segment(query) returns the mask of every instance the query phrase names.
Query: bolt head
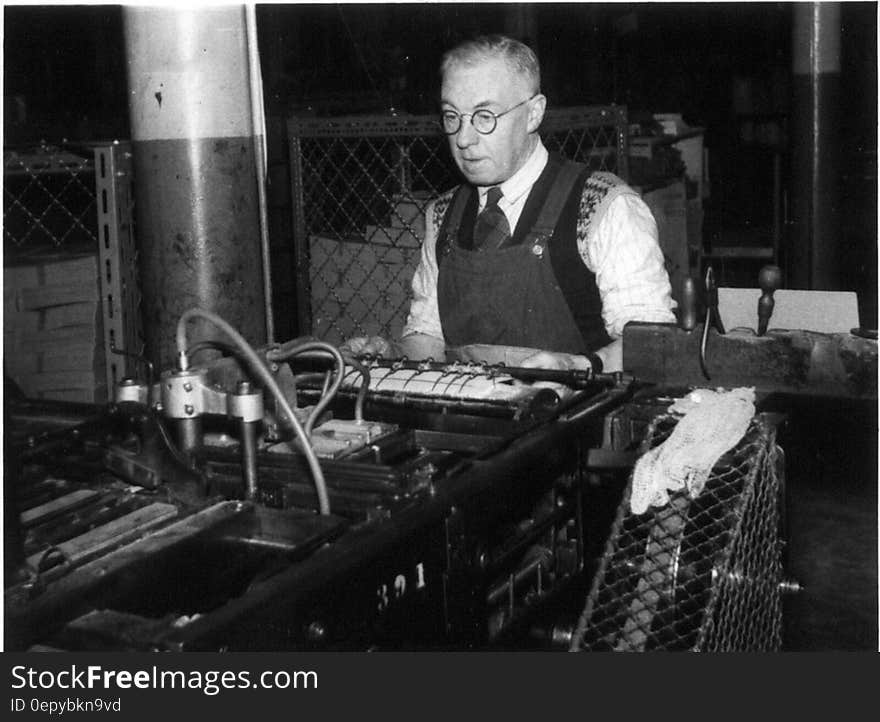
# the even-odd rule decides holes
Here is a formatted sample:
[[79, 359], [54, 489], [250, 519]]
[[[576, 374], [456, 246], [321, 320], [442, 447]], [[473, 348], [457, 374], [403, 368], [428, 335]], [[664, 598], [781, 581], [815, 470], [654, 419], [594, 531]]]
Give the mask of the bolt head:
[[306, 636], [311, 641], [320, 641], [326, 636], [326, 630], [323, 624], [319, 621], [315, 620], [310, 623], [306, 629]]

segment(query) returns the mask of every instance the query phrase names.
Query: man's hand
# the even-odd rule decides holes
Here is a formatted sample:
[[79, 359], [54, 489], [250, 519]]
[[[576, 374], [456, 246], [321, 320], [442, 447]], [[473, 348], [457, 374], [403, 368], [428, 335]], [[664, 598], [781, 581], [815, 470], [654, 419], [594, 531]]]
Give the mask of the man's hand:
[[[567, 371], [572, 370], [585, 370], [590, 368], [590, 363], [586, 357], [564, 353], [541, 351], [527, 357], [520, 363], [520, 367]], [[547, 388], [555, 391], [561, 400], [573, 393], [573, 389], [563, 384], [547, 381], [535, 381], [530, 385], [534, 388]]]
[[381, 336], [370, 336], [368, 337], [354, 337], [347, 340], [339, 347], [340, 353], [346, 353], [352, 356], [358, 356], [369, 355], [382, 358], [392, 358], [396, 355], [395, 350], [393, 345]]
[[590, 361], [584, 356], [554, 352], [540, 351], [524, 359], [520, 365], [525, 368], [538, 368], [556, 370], [586, 370], [590, 368]]
[[399, 355], [416, 360], [432, 359], [436, 361], [443, 361], [446, 357], [446, 349], [444, 340], [423, 334], [415, 333], [403, 337], [396, 345]]
[[354, 337], [347, 340], [339, 347], [340, 352], [355, 356], [370, 355], [375, 357], [395, 359], [405, 357], [414, 360], [421, 360], [430, 358], [442, 361], [445, 357], [445, 345], [443, 340], [422, 334], [411, 334], [396, 342], [390, 342], [381, 336]]
[[[527, 357], [519, 365], [525, 367], [565, 370], [586, 370], [594, 367], [587, 356], [541, 351]], [[622, 339], [618, 338], [614, 340], [609, 344], [599, 349], [595, 353], [601, 363], [601, 367], [593, 369], [607, 373], [621, 371], [623, 367], [622, 348]]]

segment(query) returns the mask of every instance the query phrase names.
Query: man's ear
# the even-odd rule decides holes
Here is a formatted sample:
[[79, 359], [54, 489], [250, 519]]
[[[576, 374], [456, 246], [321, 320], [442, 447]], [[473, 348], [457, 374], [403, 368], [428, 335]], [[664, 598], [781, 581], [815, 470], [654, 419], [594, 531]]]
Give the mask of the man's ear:
[[547, 99], [543, 94], [539, 94], [529, 102], [529, 112], [527, 129], [529, 133], [536, 132], [540, 126], [545, 112]]

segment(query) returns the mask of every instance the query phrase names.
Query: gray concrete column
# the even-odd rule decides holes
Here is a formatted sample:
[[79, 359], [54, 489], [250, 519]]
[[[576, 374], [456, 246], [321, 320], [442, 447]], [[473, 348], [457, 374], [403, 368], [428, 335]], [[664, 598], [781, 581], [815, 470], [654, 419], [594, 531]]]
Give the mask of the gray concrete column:
[[[220, 315], [255, 346], [266, 342], [266, 329], [256, 161], [248, 75], [247, 35], [244, 6], [196, 7], [190, 8], [125, 6], [124, 24], [135, 183], [135, 216], [148, 357], [165, 370], [174, 362], [176, 323], [186, 309], [198, 306]], [[188, 334], [190, 343], [208, 339], [224, 340], [223, 333], [201, 318], [193, 322]]]

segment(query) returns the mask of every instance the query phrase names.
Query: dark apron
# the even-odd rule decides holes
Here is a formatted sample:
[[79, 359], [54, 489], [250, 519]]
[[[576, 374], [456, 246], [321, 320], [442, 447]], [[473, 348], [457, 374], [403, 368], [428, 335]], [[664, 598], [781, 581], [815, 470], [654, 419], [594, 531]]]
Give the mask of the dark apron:
[[438, 303], [441, 323], [447, 346], [455, 347], [476, 344], [488, 344], [507, 347], [525, 347], [550, 351], [581, 354], [586, 352], [584, 339], [555, 275], [551, 259], [551, 238], [562, 207], [574, 187], [578, 169], [574, 163], [559, 172], [543, 205], [534, 226], [520, 243], [495, 249], [473, 250], [457, 242], [458, 227], [452, 228], [439, 256]]
[[482, 251], [466, 250], [452, 243], [438, 280], [438, 302], [441, 321], [447, 345], [486, 344], [527, 347], [560, 352], [585, 353], [583, 339], [554, 275], [550, 259], [550, 245], [545, 238], [517, 245]]

